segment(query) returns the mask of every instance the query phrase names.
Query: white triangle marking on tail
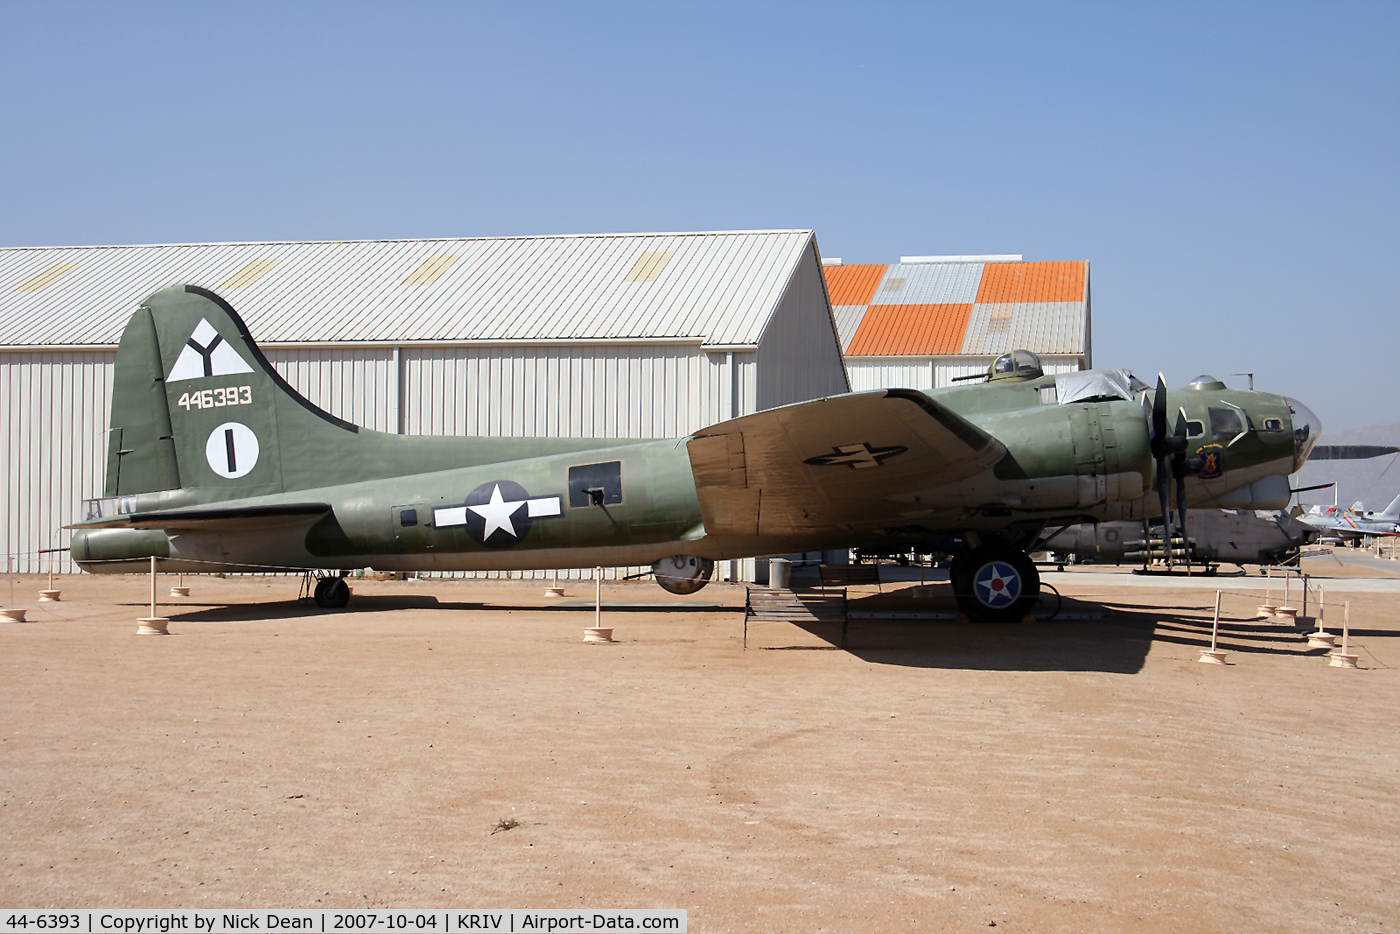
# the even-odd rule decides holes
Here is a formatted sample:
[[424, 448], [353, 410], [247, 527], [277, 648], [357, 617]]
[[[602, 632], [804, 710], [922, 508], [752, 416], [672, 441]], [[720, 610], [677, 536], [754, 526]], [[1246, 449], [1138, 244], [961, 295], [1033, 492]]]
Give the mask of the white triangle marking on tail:
[[179, 380], [252, 372], [254, 371], [206, 319], [202, 319], [178, 356], [167, 378], [167, 383]]

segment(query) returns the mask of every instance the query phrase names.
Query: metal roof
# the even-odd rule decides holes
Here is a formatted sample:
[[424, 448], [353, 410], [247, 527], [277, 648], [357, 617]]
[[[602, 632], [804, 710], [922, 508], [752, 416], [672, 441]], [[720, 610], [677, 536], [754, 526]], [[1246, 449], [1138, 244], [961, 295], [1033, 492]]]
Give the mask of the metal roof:
[[995, 355], [1019, 347], [1041, 354], [1085, 355], [1089, 328], [1089, 273], [1087, 261], [1045, 262], [985, 262], [981, 261], [852, 265], [824, 267], [844, 354], [851, 356]]
[[870, 305], [846, 353], [852, 356], [926, 355], [947, 355], [961, 352], [972, 304], [948, 304]]
[[974, 304], [959, 351], [964, 354], [987, 354], [998, 355], [1012, 349], [1027, 349], [1039, 354], [1082, 354], [1084, 349], [1085, 311], [1083, 303], [1059, 302]]
[[969, 304], [977, 300], [979, 283], [983, 278], [983, 264], [901, 264], [891, 267], [875, 292], [870, 303], [880, 305], [904, 304], [919, 305]]
[[861, 264], [836, 267], [824, 267], [823, 272], [827, 282], [832, 306], [854, 305], [865, 306], [871, 303], [873, 294], [889, 267], [884, 264], [875, 265]]
[[776, 230], [699, 233], [633, 234], [342, 242], [293, 242], [0, 249], [0, 345], [114, 345], [136, 304], [150, 293], [177, 282], [205, 286], [222, 294], [244, 317], [256, 339], [273, 343], [326, 341], [603, 340], [689, 338], [713, 345], [756, 345], [806, 251], [816, 255], [812, 230]]
[[1086, 298], [1086, 262], [1036, 262], [1021, 263], [990, 264], [984, 267], [976, 299], [977, 303], [1083, 302]]

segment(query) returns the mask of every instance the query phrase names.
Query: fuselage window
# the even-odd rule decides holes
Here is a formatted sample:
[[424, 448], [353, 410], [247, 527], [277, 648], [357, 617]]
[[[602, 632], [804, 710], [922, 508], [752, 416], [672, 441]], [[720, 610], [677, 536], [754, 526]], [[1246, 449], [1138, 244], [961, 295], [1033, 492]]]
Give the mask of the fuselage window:
[[1281, 420], [1276, 418], [1268, 418], [1264, 420], [1264, 430], [1269, 431], [1282, 431], [1283, 429]]
[[623, 501], [621, 466], [620, 460], [601, 463], [570, 467], [568, 472], [569, 504], [574, 508], [592, 506], [620, 505]]
[[1196, 420], [1190, 420], [1186, 422], [1186, 436], [1190, 438], [1202, 436], [1204, 433], [1204, 426], [1203, 422]]
[[1212, 435], [1217, 438], [1226, 437], [1232, 437], [1244, 431], [1243, 423], [1238, 412], [1232, 409], [1218, 408], [1211, 407], [1209, 411]]

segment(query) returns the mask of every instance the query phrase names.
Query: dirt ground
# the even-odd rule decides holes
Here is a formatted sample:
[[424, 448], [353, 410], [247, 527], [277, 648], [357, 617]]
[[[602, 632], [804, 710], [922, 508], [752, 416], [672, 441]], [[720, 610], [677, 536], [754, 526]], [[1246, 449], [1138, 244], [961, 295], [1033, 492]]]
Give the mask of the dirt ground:
[[[995, 626], [943, 620], [852, 620], [846, 650], [836, 649], [840, 627], [754, 624], [744, 650], [743, 588], [717, 584], [689, 597], [671, 597], [649, 582], [603, 586], [616, 645], [583, 644], [582, 628], [592, 624], [592, 584], [572, 584], [564, 600], [548, 600], [537, 582], [357, 582], [350, 609], [330, 613], [297, 601], [295, 578], [192, 579], [164, 638], [134, 635], [149, 587], [145, 578], [64, 577], [62, 603], [35, 603], [41, 578], [21, 578], [15, 591], [31, 622], [0, 624], [0, 904], [6, 907], [492, 908], [647, 907], [688, 909], [690, 931], [1284, 931], [1394, 931], [1400, 924], [1400, 626], [1400, 593], [1343, 593], [1348, 577], [1329, 583], [1329, 598], [1352, 600], [1352, 635], [1363, 671], [1335, 669], [1294, 630], [1250, 619], [1259, 596], [1224, 579], [1226, 668], [1196, 663], [1210, 636], [1211, 591], [1124, 587], [1066, 601], [1078, 619]], [[1069, 572], [1054, 581], [1070, 597], [1083, 591]]]

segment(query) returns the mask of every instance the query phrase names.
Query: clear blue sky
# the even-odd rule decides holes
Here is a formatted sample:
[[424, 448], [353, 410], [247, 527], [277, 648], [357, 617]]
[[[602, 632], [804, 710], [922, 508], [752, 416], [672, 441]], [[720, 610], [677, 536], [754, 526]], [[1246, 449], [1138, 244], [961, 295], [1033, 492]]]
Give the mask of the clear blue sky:
[[1400, 243], [1396, 169], [1400, 96], [1400, 3], [923, 3], [35, 3], [0, 0], [0, 246], [303, 239], [335, 239], [814, 227], [824, 254], [855, 262], [890, 262], [905, 254], [1022, 253], [1030, 260], [1092, 260], [1095, 362], [1182, 384], [1199, 373], [1255, 372], [1258, 387], [1303, 398], [1332, 430], [1398, 421], [1396, 269]]

